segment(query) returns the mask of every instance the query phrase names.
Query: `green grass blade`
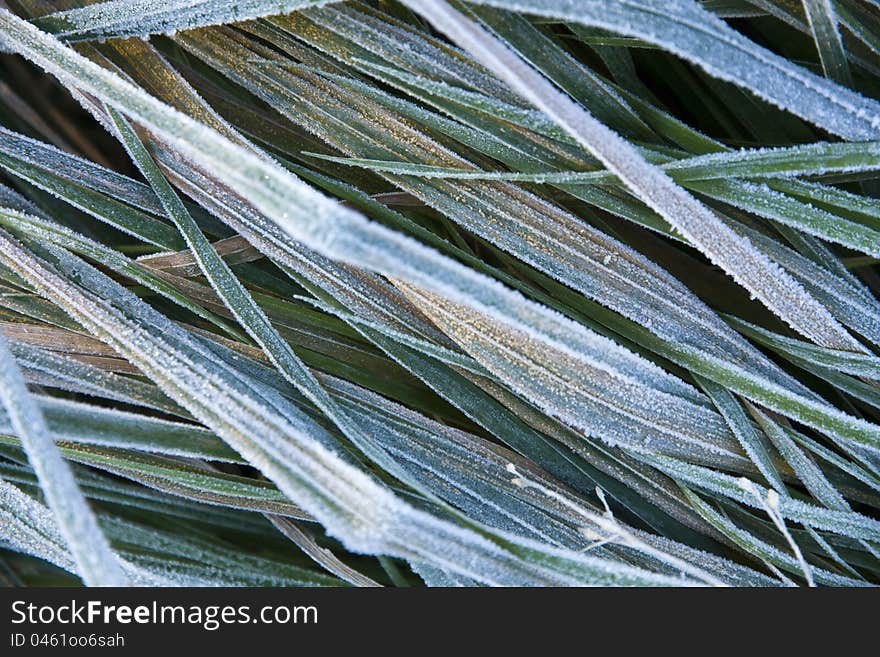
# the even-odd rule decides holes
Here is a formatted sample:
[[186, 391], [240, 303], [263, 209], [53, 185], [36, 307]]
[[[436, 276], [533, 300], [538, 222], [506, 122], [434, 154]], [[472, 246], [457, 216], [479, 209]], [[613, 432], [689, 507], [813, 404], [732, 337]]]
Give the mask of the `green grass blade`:
[[823, 67], [826, 76], [844, 85], [851, 85], [851, 77], [842, 40], [838, 27], [838, 20], [835, 13], [834, 4], [831, 0], [804, 0], [803, 5]]

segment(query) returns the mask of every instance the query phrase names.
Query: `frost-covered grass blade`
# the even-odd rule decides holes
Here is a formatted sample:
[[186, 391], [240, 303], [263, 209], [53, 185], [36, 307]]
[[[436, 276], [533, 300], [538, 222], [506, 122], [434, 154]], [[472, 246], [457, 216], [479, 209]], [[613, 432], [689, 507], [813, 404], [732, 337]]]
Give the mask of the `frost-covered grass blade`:
[[63, 2], [22, 0], [0, 10], [0, 335], [4, 345], [0, 418], [0, 582], [104, 584], [88, 557], [117, 565], [113, 581], [140, 585], [257, 586], [566, 585], [859, 586], [880, 584], [880, 211], [876, 202], [880, 169], [880, 15], [874, 2], [634, 0], [282, 1]]

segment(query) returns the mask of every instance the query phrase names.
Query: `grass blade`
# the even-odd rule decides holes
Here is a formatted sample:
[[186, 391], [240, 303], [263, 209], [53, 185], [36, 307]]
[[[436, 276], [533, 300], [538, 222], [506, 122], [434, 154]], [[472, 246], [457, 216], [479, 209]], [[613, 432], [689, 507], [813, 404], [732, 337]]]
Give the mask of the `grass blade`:
[[20, 437], [31, 464], [39, 478], [40, 484], [66, 543], [76, 563], [76, 570], [86, 584], [92, 586], [125, 586], [128, 581], [76, 483], [70, 470], [59, 454], [50, 436], [42, 413], [27, 390], [24, 380], [4, 338], [0, 335], [0, 396], [16, 434]]

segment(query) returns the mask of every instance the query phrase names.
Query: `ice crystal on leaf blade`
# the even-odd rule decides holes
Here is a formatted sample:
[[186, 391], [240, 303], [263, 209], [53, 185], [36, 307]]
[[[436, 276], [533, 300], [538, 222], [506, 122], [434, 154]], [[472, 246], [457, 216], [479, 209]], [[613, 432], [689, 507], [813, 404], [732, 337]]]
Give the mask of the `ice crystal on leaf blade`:
[[66, 37], [103, 39], [109, 36], [146, 36], [152, 34], [172, 35], [180, 30], [252, 19], [257, 17], [293, 11], [325, 3], [331, 0], [247, 0], [243, 2], [230, 3], [219, 0], [176, 0], [159, 4], [149, 0], [111, 0], [42, 17], [37, 23], [42, 28]]
[[880, 137], [880, 104], [808, 71], [746, 39], [693, 0], [638, 0], [631, 2], [619, 2], [615, 0], [467, 0], [474, 3], [584, 24], [643, 39], [693, 62], [715, 77], [743, 86], [753, 93], [778, 106], [798, 114], [819, 126], [850, 140], [868, 140]]

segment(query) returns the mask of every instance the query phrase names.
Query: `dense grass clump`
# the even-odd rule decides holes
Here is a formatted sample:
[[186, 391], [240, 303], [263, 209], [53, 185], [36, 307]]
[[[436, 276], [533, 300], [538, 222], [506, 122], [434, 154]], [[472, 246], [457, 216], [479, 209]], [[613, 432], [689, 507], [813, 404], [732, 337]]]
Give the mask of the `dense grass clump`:
[[815, 585], [856, 586], [880, 583], [880, 42], [880, 5], [872, 0], [401, 0], [326, 1], [112, 0], [101, 2], [9, 0], [0, 12], [0, 579], [23, 586], [81, 581], [89, 585]]

